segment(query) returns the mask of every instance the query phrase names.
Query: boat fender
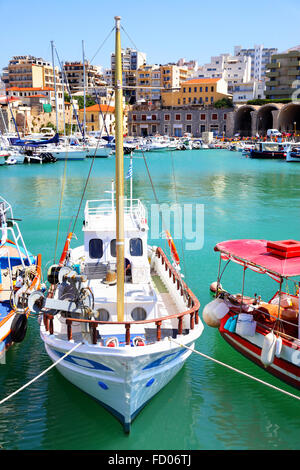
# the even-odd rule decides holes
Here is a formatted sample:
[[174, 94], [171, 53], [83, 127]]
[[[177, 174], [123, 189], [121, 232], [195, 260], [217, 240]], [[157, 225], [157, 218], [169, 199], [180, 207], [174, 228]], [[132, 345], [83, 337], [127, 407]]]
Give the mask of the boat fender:
[[27, 318], [25, 314], [23, 313], [16, 313], [11, 325], [11, 339], [14, 343], [18, 343], [22, 342], [25, 337], [27, 329]]
[[282, 348], [282, 339], [279, 335], [276, 339], [275, 355], [276, 357], [280, 357], [281, 352]]
[[105, 345], [107, 347], [117, 347], [119, 346], [119, 342], [117, 338], [115, 337], [111, 337], [106, 340]]
[[218, 288], [218, 284], [215, 280], [215, 282], [211, 283], [210, 287], [210, 291], [214, 293], [217, 293], [217, 290], [222, 291], [222, 286], [223, 285], [219, 284], [219, 290]]
[[220, 320], [228, 313], [229, 309], [222, 299], [215, 299], [204, 307], [202, 315], [203, 319], [207, 325], [211, 327], [218, 328], [220, 325]]
[[265, 336], [263, 342], [261, 353], [261, 362], [265, 365], [263, 366], [267, 367], [273, 363], [275, 354], [276, 346], [276, 338], [275, 333], [271, 332]]
[[136, 336], [133, 340], [133, 345], [136, 346], [144, 346], [146, 345], [145, 341], [142, 337], [138, 336]]

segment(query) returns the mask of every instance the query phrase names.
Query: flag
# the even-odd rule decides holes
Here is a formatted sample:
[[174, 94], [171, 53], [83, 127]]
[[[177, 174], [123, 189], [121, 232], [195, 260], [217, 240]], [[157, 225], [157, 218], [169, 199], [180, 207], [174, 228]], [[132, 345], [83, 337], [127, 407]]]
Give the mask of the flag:
[[132, 169], [132, 164], [131, 162], [127, 172], [126, 179], [128, 179], [132, 177], [133, 170]]

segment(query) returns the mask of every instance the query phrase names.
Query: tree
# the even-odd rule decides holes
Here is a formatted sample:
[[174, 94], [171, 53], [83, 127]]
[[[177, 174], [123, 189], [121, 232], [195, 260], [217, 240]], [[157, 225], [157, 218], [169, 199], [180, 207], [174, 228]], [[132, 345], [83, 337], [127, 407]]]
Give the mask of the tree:
[[222, 98], [214, 103], [214, 107], [217, 108], [226, 108], [233, 107], [233, 103], [231, 98]]

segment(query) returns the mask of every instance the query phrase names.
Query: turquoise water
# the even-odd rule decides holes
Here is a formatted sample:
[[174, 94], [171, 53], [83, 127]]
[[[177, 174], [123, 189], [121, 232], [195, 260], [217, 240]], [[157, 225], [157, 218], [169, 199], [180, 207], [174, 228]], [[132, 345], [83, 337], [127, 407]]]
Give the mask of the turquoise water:
[[[125, 435], [119, 422], [98, 404], [68, 382], [54, 369], [0, 407], [0, 449], [21, 450], [63, 449], [96, 450], [197, 449], [201, 450], [262, 449], [299, 449], [299, 423], [300, 402], [251, 380], [193, 353], [180, 373], [142, 410], [134, 421], [130, 435]], [[235, 238], [300, 239], [300, 165], [277, 161], [259, 161], [243, 157], [241, 153], [218, 150], [172, 152], [174, 153], [145, 154], [159, 203], [204, 204], [204, 242], [201, 250], [182, 250], [187, 240], [175, 240], [187, 282], [200, 301], [202, 309], [211, 299], [209, 286], [217, 277], [218, 257], [212, 249], [217, 242]], [[45, 273], [54, 260], [64, 161], [46, 165], [23, 165], [0, 168], [1, 193], [12, 205], [15, 218], [22, 218], [20, 226], [28, 248], [33, 252], [42, 254]], [[39, 326], [35, 318], [30, 318], [28, 331], [25, 340], [8, 351], [5, 365], [0, 365], [0, 400], [12, 393], [48, 367], [50, 362], [39, 336]], [[217, 330], [206, 327], [195, 345], [197, 350], [292, 393], [298, 393], [238, 354], [220, 336]], [[68, 162], [59, 230], [56, 260], [60, 257], [66, 235], [74, 221], [91, 161]], [[85, 199], [103, 198], [103, 191], [110, 189], [115, 162], [113, 158], [95, 160]], [[134, 157], [134, 197], [140, 198], [148, 208], [156, 202], [142, 156]], [[266, 298], [270, 298], [277, 287], [276, 282], [252, 272], [246, 274], [246, 294], [260, 293]], [[223, 287], [238, 292], [242, 287], [241, 269], [236, 264], [227, 269], [222, 280]], [[75, 230], [79, 244], [82, 240], [83, 203]], [[156, 239], [151, 241], [164, 247], [166, 241]], [[125, 172], [130, 161], [125, 159]]]

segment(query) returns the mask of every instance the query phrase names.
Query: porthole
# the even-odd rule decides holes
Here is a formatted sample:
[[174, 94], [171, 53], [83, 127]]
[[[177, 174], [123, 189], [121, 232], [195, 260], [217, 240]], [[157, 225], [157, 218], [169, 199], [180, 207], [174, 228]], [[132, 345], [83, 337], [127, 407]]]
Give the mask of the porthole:
[[96, 319], [100, 321], [109, 321], [109, 317], [110, 317], [108, 310], [107, 310], [103, 308], [99, 308], [98, 310], [97, 308], [97, 317]]
[[142, 321], [146, 319], [147, 315], [147, 313], [145, 309], [141, 307], [137, 307], [133, 309], [131, 313], [131, 316], [134, 321]]

